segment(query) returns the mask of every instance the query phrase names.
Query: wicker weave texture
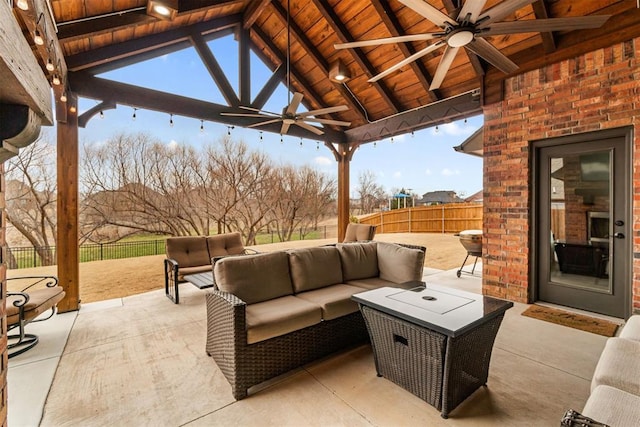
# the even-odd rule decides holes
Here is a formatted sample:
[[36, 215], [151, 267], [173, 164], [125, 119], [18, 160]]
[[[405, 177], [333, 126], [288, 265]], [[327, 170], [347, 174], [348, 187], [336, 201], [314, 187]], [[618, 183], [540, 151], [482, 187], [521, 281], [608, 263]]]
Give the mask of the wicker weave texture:
[[271, 378], [287, 372], [295, 368], [342, 349], [367, 342], [368, 336], [362, 315], [358, 312], [329, 321], [324, 321], [312, 326], [277, 337], [247, 345], [245, 315], [245, 303], [231, 294], [215, 290], [207, 293], [207, 353], [212, 356], [231, 385], [234, 398], [239, 400], [247, 396], [249, 388]]
[[475, 328], [460, 336], [453, 338], [414, 324], [363, 305], [360, 305], [371, 338], [377, 372], [381, 375], [404, 388], [441, 411], [443, 418], [482, 385], [486, 384], [493, 343], [503, 317], [502, 315], [490, 319]]

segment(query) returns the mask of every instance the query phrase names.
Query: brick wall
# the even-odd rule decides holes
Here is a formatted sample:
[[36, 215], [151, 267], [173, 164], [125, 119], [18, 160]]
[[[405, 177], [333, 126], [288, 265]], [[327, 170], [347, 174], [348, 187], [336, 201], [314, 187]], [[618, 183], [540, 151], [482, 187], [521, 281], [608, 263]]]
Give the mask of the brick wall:
[[[483, 289], [486, 294], [521, 302], [530, 302], [529, 273], [529, 239], [532, 195], [529, 184], [531, 154], [529, 141], [634, 125], [633, 153], [639, 152], [640, 145], [640, 39], [635, 39], [520, 75], [506, 80], [504, 101], [484, 107], [484, 207], [485, 257], [483, 265]], [[635, 311], [640, 309], [640, 155], [633, 158], [633, 303]]]

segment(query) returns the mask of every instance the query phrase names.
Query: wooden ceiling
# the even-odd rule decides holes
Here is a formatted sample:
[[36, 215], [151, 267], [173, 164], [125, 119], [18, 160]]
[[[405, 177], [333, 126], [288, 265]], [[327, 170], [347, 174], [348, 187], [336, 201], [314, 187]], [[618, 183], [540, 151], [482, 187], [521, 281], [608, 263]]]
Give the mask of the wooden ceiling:
[[[240, 94], [231, 94], [223, 79], [216, 79], [216, 59], [206, 47], [206, 40], [233, 33], [240, 44], [241, 82], [248, 79], [249, 70], [242, 58], [251, 49], [272, 68], [275, 77], [261, 90], [263, 98], [270, 94], [276, 81], [286, 81], [287, 23], [287, 0], [179, 0], [179, 13], [173, 21], [162, 20], [146, 15], [146, 0], [50, 0], [67, 66], [71, 88], [81, 95], [137, 107], [164, 110], [171, 104], [174, 113], [239, 125], [250, 124], [251, 120], [220, 116], [219, 112], [240, 106], [260, 107], [265, 99], [252, 99], [247, 86], [241, 83]], [[350, 109], [331, 115], [334, 119], [352, 122], [347, 130], [340, 128], [326, 129], [326, 135], [317, 139], [336, 142], [367, 142], [481, 113], [481, 104], [501, 101], [502, 83], [507, 76], [475, 55], [461, 49], [439, 89], [430, 92], [429, 86], [444, 49], [439, 49], [372, 84], [368, 79], [426, 46], [427, 42], [395, 43], [355, 49], [335, 50], [335, 43], [440, 31], [438, 27], [397, 0], [290, 0], [291, 87], [302, 93], [308, 110], [346, 104]], [[515, 74], [640, 36], [640, 14], [635, 0], [538, 0], [521, 8], [501, 21], [600, 15], [613, 16], [599, 29], [543, 33], [511, 34], [485, 38], [520, 67]], [[190, 46], [195, 47], [223, 93], [227, 93], [227, 105], [214, 105], [176, 97], [168, 104], [169, 98], [153, 91], [131, 94], [131, 87], [109, 85], [92, 75]], [[328, 77], [330, 65], [339, 58], [348, 68], [352, 77], [346, 84], [334, 83]], [[448, 15], [454, 14], [463, 3], [459, 0], [424, 0]], [[484, 11], [504, 1], [487, 0]], [[130, 96], [113, 94], [129, 91]], [[279, 131], [277, 126], [266, 130]]]

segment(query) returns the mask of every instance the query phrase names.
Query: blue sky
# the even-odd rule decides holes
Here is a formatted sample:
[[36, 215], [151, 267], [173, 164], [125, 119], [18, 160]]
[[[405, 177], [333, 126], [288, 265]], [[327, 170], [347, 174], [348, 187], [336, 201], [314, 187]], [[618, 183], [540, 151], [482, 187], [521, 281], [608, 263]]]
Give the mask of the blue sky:
[[[470, 195], [482, 189], [482, 159], [453, 151], [453, 147], [458, 145], [482, 125], [482, 116], [477, 116], [466, 120], [452, 123], [408, 134], [363, 145], [354, 154], [351, 164], [351, 179], [352, 197], [360, 174], [366, 170], [375, 172], [378, 182], [390, 193], [395, 189], [404, 188], [418, 194], [439, 190], [452, 190], [461, 195]], [[97, 115], [79, 132], [82, 143], [101, 143], [117, 133], [147, 132], [168, 144], [184, 143], [198, 146], [215, 141], [230, 131], [233, 138], [243, 140], [252, 148], [266, 152], [274, 161], [301, 165], [306, 164], [333, 176], [337, 176], [337, 166], [334, 157], [324, 145], [312, 140], [284, 136], [282, 144], [280, 134], [263, 132], [261, 141], [259, 128], [250, 129], [238, 128], [229, 130], [225, 125], [204, 121], [204, 132], [200, 132], [201, 120], [173, 115], [173, 127], [169, 126], [170, 115], [147, 110], [136, 110], [136, 119], [132, 120], [134, 109], [127, 106], [119, 106], [114, 110], [106, 110], [102, 119]], [[101, 75], [105, 78], [222, 104], [224, 100], [193, 47]], [[208, 43], [236, 91], [238, 86], [238, 65], [237, 44], [231, 35]], [[271, 74], [270, 70], [252, 53], [252, 98], [256, 95]], [[280, 85], [265, 106], [265, 110], [279, 112], [289, 102], [285, 85]], [[94, 106], [98, 101], [81, 98], [79, 107], [81, 113]]]

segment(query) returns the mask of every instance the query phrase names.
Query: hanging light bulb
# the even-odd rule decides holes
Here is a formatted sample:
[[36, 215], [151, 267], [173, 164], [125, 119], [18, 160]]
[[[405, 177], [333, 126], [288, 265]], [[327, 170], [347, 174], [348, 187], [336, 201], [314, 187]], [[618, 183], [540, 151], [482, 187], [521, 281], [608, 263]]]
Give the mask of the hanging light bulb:
[[27, 1], [28, 0], [17, 0], [16, 4], [18, 8], [24, 11], [28, 10], [29, 9], [29, 5]]
[[66, 91], [63, 91], [60, 97], [60, 101], [64, 103], [68, 102], [67, 101], [67, 98]]
[[316, 150], [318, 151], [319, 149], [319, 143], [317, 140]]
[[200, 132], [204, 132], [204, 122], [201, 118]]
[[61, 81], [58, 75], [56, 74], [55, 73], [52, 79], [52, 83], [55, 85], [60, 85]]
[[280, 137], [280, 143], [283, 144], [283, 136], [284, 135], [280, 134], [281, 139]]
[[395, 137], [391, 136], [390, 141], [393, 145], [394, 142], [394, 138]]
[[169, 120], [170, 127], [173, 127], [174, 126], [173, 115], [174, 114], [170, 114], [170, 122]]
[[411, 131], [411, 137], [413, 138], [415, 136], [414, 131]]
[[377, 146], [377, 141], [374, 141], [373, 145], [375, 149]]
[[69, 110], [71, 113], [75, 113], [77, 110], [77, 108], [75, 106], [71, 106], [70, 108], [69, 106]]
[[46, 69], [51, 72], [55, 70], [55, 66], [52, 61], [50, 57], [47, 61], [46, 65]]
[[300, 138], [300, 143], [299, 144], [301, 148], [303, 145], [303, 140], [304, 139]]
[[231, 136], [231, 130], [235, 128], [234, 126], [227, 126], [228, 130], [228, 136]]
[[263, 132], [261, 131], [259, 133], [259, 137], [261, 143], [263, 140]]
[[464, 119], [464, 124], [467, 124], [467, 118]]
[[134, 107], [133, 109], [132, 120], [135, 121], [137, 117], [136, 111], [137, 113], [137, 108]]
[[35, 44], [38, 45], [42, 46], [44, 44], [44, 40], [39, 30], [39, 29], [36, 28], [34, 32], [34, 37], [33, 39]]
[[437, 125], [435, 127], [435, 133], [438, 133], [439, 129]]
[[100, 118], [103, 119], [104, 119], [104, 112], [101, 110], [99, 114], [100, 114]]

